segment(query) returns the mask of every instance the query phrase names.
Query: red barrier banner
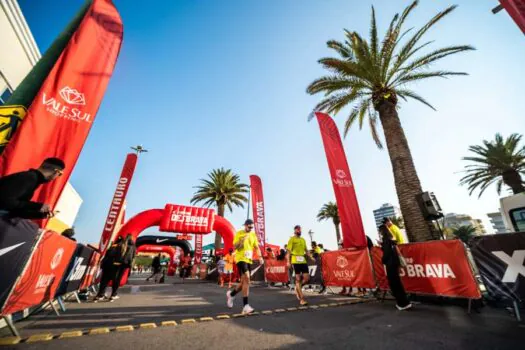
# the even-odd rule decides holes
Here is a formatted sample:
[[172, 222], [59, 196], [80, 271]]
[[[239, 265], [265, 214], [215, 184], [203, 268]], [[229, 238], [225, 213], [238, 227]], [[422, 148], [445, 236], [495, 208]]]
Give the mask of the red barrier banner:
[[105, 222], [100, 242], [100, 251], [104, 254], [107, 249], [111, 239], [112, 239], [115, 229], [118, 224], [118, 220], [122, 212], [126, 197], [136, 166], [138, 157], [137, 154], [131, 153], [127, 155], [112, 201], [107, 218]]
[[345, 250], [326, 252], [321, 254], [322, 268], [322, 273], [324, 285], [329, 286], [372, 288], [376, 286], [373, 275], [372, 267], [369, 256], [368, 249], [360, 249], [356, 250]]
[[[24, 120], [19, 129], [5, 149], [0, 159], [0, 176], [6, 175], [38, 167], [45, 158], [54, 157], [62, 159], [66, 165], [63, 175], [54, 181], [43, 185], [37, 190], [33, 199], [38, 202], [48, 203], [53, 210], [75, 165], [93, 123], [115, 65], [121, 45], [123, 32], [122, 22], [118, 12], [110, 0], [94, 0], [78, 27], [45, 80], [32, 103]], [[40, 224], [44, 228], [48, 220], [43, 220]]]
[[195, 234], [195, 243], [194, 258], [195, 264], [200, 264], [202, 259], [202, 255], [203, 251], [202, 252], [203, 244], [203, 239], [202, 234]]
[[[406, 267], [400, 269], [400, 276], [406, 291], [410, 293], [415, 293], [475, 299], [482, 298], [479, 289], [468, 261], [463, 243], [459, 240], [446, 240], [444, 241], [433, 241], [400, 245], [399, 249], [407, 263]], [[372, 254], [373, 258], [375, 275], [381, 289], [387, 289], [388, 284], [384, 268], [381, 262], [382, 250], [375, 247]]]
[[86, 274], [82, 283], [79, 290], [83, 290], [88, 288], [94, 284], [95, 284], [95, 278], [97, 275], [99, 268], [100, 257], [101, 257], [100, 253], [99, 253], [95, 251], [92, 255], [90, 260]]
[[265, 252], [265, 244], [266, 240], [265, 235], [265, 218], [264, 199], [263, 195], [262, 182], [259, 176], [255, 175], [250, 175], [251, 199], [252, 205], [253, 215], [255, 226], [255, 231], [258, 238], [259, 246], [261, 247], [261, 251]]
[[340, 218], [343, 237], [343, 248], [366, 247], [367, 243], [359, 207], [352, 179], [347, 160], [338, 129], [335, 123], [331, 117], [324, 113], [314, 112], [319, 124], [331, 176]]
[[159, 226], [159, 230], [162, 232], [198, 233], [208, 233], [212, 232], [214, 222], [215, 214], [214, 210], [205, 208], [191, 207], [187, 206], [167, 204], [165, 208], [164, 213]]
[[46, 231], [32, 254], [30, 262], [8, 298], [0, 315], [11, 314], [53, 299], [77, 246], [76, 242], [51, 231]]
[[525, 35], [525, 0], [500, 0], [500, 2], [503, 7], [522, 31]]
[[287, 283], [289, 280], [287, 262], [283, 260], [265, 259], [265, 277], [268, 282], [281, 283]]

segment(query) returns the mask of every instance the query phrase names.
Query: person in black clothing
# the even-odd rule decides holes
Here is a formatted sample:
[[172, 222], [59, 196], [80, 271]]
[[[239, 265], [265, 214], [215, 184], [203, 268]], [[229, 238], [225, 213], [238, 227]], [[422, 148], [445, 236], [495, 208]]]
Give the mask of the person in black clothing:
[[145, 280], [148, 281], [153, 277], [155, 277], [155, 280], [153, 281], [157, 282], [157, 275], [160, 274], [161, 270], [161, 262], [160, 260], [161, 254], [159, 254], [153, 258], [152, 264], [153, 274]]
[[382, 239], [381, 246], [383, 253], [382, 263], [385, 265], [387, 277], [391, 291], [396, 300], [396, 306], [399, 311], [409, 309], [413, 306], [408, 299], [399, 274], [399, 269], [401, 266], [401, 261], [399, 255], [397, 246], [387, 226], [382, 224], [379, 228], [379, 234]]
[[66, 237], [71, 240], [76, 241], [76, 239], [74, 237], [75, 233], [74, 228], [67, 228], [69, 229], [65, 229], [61, 234], [61, 235]]
[[110, 299], [110, 303], [111, 302], [119, 298], [117, 294], [120, 284], [124, 272], [131, 268], [134, 259], [136, 254], [136, 248], [131, 234], [128, 234], [125, 240], [122, 241], [116, 254], [113, 264], [115, 267], [113, 271], [112, 282], [112, 294]]
[[42, 219], [52, 217], [54, 214], [48, 204], [35, 202], [31, 200], [36, 190], [43, 184], [52, 181], [63, 174], [63, 170], [65, 169], [65, 165], [63, 161], [57, 158], [47, 158], [38, 169], [31, 169], [27, 171], [11, 174], [0, 178], [0, 211], [6, 212], [8, 216], [29, 219]]
[[100, 284], [99, 290], [96, 297], [94, 298], [94, 302], [97, 302], [105, 298], [105, 292], [107, 287], [109, 283], [113, 278], [117, 267], [113, 264], [119, 251], [119, 247], [122, 243], [122, 237], [119, 237], [116, 242], [109, 247], [104, 256], [101, 263], [102, 274]]

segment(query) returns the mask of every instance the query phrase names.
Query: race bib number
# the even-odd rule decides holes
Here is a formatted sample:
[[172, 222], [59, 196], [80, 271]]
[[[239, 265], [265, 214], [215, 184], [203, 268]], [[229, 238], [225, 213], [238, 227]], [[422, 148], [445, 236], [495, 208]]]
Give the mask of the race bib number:
[[253, 253], [252, 251], [245, 251], [244, 256], [244, 257], [248, 259], [252, 259]]
[[304, 257], [302, 256], [295, 256], [295, 259], [297, 263], [302, 263], [306, 261]]

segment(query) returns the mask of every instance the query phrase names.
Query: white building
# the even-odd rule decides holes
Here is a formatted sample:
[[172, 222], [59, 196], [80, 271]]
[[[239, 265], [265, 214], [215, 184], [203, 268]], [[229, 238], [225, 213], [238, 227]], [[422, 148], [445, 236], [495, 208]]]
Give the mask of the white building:
[[384, 218], [401, 217], [401, 212], [399, 208], [389, 203], [385, 203], [379, 208], [375, 210], [373, 210], [374, 217], [376, 224], [377, 228], [381, 225]]
[[481, 220], [479, 219], [474, 219], [469, 215], [463, 214], [449, 213], [445, 215], [444, 227], [449, 228], [454, 228], [462, 226], [473, 226], [476, 230], [478, 235], [487, 234], [486, 230]]
[[[16, 0], [0, 0], [0, 29], [2, 52], [0, 55], [0, 106], [3, 105], [41, 57], [40, 51], [37, 46], [32, 34]], [[55, 209], [61, 212], [54, 218], [49, 221], [47, 228], [61, 233], [65, 229], [73, 226], [75, 220], [80, 207], [82, 203], [82, 199], [71, 184], [67, 183]]]
[[506, 227], [502, 214], [498, 211], [499, 212], [488, 213], [487, 215], [489, 218], [495, 233], [506, 233], [510, 232]]

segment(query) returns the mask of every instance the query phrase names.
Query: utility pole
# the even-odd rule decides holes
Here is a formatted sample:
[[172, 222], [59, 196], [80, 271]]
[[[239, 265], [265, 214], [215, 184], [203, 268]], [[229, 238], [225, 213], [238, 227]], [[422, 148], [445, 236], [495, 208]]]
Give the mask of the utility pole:
[[314, 232], [310, 229], [308, 232], [308, 234], [310, 238], [311, 244], [313, 240], [313, 238]]

